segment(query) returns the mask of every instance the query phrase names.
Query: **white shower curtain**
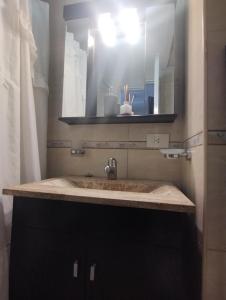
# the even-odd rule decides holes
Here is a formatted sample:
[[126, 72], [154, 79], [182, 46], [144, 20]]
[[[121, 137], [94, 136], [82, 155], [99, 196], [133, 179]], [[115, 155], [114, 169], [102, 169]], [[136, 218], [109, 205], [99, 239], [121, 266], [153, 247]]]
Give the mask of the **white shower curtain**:
[[36, 55], [36, 50], [31, 27], [28, 5], [28, 0], [0, 0], [0, 103], [0, 141], [1, 145], [0, 150], [0, 300], [6, 300], [8, 296], [7, 280], [8, 269], [7, 252], [10, 240], [10, 230], [12, 206], [12, 199], [8, 197], [3, 197], [1, 193], [2, 188], [22, 182], [40, 180], [40, 169], [38, 147], [34, 99], [32, 83], [33, 67]]

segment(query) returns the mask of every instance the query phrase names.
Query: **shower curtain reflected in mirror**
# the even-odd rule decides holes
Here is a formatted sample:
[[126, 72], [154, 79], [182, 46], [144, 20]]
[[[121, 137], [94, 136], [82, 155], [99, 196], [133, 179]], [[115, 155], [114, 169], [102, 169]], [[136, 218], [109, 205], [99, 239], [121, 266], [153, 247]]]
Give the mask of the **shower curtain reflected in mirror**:
[[69, 117], [72, 115], [78, 117], [85, 117], [86, 93], [86, 89], [87, 67], [87, 54], [85, 50], [81, 49], [79, 42], [74, 39], [74, 34], [70, 32], [66, 32], [65, 45], [65, 54], [64, 75], [63, 98], [62, 117]]

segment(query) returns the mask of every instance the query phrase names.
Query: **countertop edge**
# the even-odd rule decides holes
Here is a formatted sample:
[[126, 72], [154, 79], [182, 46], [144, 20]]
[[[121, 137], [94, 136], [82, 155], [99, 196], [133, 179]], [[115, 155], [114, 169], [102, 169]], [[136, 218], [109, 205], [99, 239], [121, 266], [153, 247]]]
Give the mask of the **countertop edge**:
[[2, 193], [5, 195], [17, 197], [36, 198], [52, 200], [64, 201], [89, 204], [106, 205], [108, 206], [127, 207], [145, 209], [161, 210], [166, 211], [176, 212], [183, 213], [188, 213], [195, 214], [195, 205], [192, 201], [189, 205], [178, 203], [179, 204], [173, 203], [165, 203], [149, 201], [139, 201], [120, 199], [113, 199], [85, 196], [77, 195], [67, 195], [58, 193], [56, 194], [48, 192], [27, 191], [10, 188], [2, 189]]

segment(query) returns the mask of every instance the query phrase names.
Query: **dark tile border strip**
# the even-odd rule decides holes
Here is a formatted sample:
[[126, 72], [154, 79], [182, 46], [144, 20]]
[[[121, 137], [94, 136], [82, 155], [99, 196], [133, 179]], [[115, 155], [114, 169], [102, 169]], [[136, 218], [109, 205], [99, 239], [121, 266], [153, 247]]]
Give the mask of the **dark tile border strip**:
[[[157, 150], [160, 148], [148, 148], [146, 145], [146, 141], [84, 141], [81, 146], [82, 148], [87, 149], [125, 149], [144, 150]], [[68, 140], [49, 140], [47, 144], [47, 148], [72, 148], [72, 141]], [[183, 147], [183, 143], [179, 142], [170, 142], [169, 147], [170, 148], [181, 148]]]
[[[148, 148], [146, 145], [146, 141], [83, 141], [81, 145], [82, 148], [87, 149], [124, 149], [145, 150], [157, 150], [160, 148]], [[183, 142], [181, 142], [173, 141], [169, 143], [169, 147], [170, 149], [181, 148], [191, 148], [203, 145], [203, 132], [201, 132], [188, 139]], [[70, 140], [49, 140], [47, 146], [49, 148], [72, 148], [72, 141]], [[225, 133], [225, 145], [226, 143], [226, 131]]]
[[208, 145], [226, 145], [226, 130], [209, 130], [208, 133]]
[[47, 148], [72, 148], [72, 141], [70, 140], [48, 140], [47, 144]]
[[[159, 150], [159, 148], [148, 148], [146, 145], [146, 141], [84, 141], [82, 145], [83, 148], [88, 149], [125, 149], [144, 150]], [[171, 142], [169, 146], [169, 148], [180, 148], [182, 147], [182, 143], [178, 142]]]

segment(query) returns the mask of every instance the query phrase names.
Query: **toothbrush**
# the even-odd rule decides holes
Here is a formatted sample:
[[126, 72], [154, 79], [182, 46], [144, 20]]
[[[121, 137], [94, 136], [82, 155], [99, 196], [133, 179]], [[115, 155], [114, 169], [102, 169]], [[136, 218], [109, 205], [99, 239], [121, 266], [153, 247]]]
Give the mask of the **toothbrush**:
[[134, 100], [134, 94], [131, 99], [131, 94], [129, 92], [129, 103], [131, 106]]
[[135, 96], [133, 95], [130, 105], [132, 106]]

